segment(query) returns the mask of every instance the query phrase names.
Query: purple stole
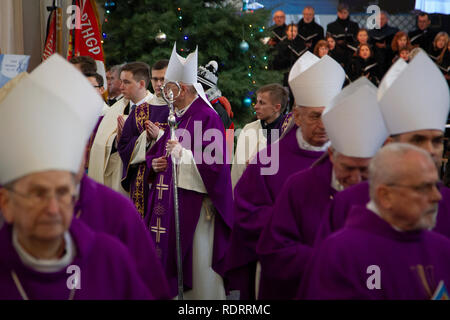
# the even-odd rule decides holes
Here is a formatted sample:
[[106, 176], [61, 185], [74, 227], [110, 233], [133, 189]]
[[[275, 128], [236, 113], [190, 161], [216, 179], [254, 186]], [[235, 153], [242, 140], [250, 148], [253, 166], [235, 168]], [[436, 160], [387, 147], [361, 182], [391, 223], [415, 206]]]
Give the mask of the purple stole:
[[[145, 208], [144, 185], [147, 182], [144, 179], [146, 168], [146, 163], [144, 162], [138, 165], [136, 180], [134, 186], [131, 190], [130, 196], [138, 211], [143, 218], [145, 213], [144, 208]], [[140, 135], [145, 129], [145, 121], [149, 119], [150, 111], [149, 104], [145, 103], [136, 107], [136, 113], [135, 120], [136, 126]]]
[[148, 190], [148, 169], [145, 162], [140, 163], [135, 167], [130, 168], [130, 163], [138, 138], [145, 130], [145, 123], [148, 119], [153, 122], [159, 122], [160, 126], [164, 131], [167, 128], [168, 106], [155, 106], [144, 103], [136, 107], [137, 108], [130, 115], [124, 127], [122, 137], [119, 142], [119, 153], [124, 164], [123, 173], [122, 185], [124, 189], [130, 192], [130, 197], [135, 205], [142, 218], [144, 217], [147, 208]]

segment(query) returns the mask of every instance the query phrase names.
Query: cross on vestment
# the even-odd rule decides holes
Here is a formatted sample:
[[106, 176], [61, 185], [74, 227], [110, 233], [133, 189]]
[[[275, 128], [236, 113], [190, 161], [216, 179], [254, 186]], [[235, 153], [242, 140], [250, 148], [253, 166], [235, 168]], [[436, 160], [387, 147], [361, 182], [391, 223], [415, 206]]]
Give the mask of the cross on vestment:
[[161, 174], [160, 179], [159, 183], [156, 185], [156, 189], [160, 192], [158, 192], [158, 200], [161, 200], [163, 196], [163, 192], [168, 190], [169, 185], [164, 184], [164, 176], [162, 175]]
[[160, 236], [162, 233], [166, 233], [166, 228], [162, 227], [161, 224], [161, 218], [158, 217], [157, 220], [157, 225], [155, 226], [151, 226], [151, 231], [156, 233], [156, 243], [159, 243], [160, 241]]

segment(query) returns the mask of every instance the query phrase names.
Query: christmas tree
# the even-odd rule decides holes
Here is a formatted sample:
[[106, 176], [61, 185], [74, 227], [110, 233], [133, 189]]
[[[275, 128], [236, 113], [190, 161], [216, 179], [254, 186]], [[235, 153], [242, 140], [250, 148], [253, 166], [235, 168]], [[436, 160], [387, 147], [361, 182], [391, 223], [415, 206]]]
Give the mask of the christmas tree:
[[107, 64], [111, 65], [134, 61], [143, 61], [151, 65], [158, 60], [169, 58], [174, 44], [176, 41], [178, 53], [185, 57], [198, 46], [199, 54], [199, 65], [205, 65], [211, 60], [216, 60], [219, 65], [219, 76], [218, 87], [230, 101], [235, 115], [234, 120], [236, 127], [240, 127], [252, 120], [254, 116], [253, 107], [256, 88], [269, 83], [282, 82], [282, 74], [268, 69], [269, 56], [267, 46], [260, 41], [269, 34], [267, 24], [270, 20], [270, 11], [263, 9], [245, 12], [226, 1], [172, 0], [143, 0], [111, 1], [103, 0], [99, 2], [105, 7], [105, 23], [103, 23], [104, 48]]

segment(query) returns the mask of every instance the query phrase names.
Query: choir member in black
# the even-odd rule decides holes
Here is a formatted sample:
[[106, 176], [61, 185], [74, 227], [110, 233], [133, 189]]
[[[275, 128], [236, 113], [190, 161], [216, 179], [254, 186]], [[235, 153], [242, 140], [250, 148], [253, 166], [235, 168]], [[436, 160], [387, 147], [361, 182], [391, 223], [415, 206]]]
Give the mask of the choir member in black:
[[433, 61], [437, 62], [438, 59], [443, 57], [447, 49], [447, 45], [449, 40], [449, 35], [445, 32], [439, 32], [435, 37], [433, 42], [428, 51], [428, 54]]
[[333, 22], [327, 25], [327, 36], [328, 34], [332, 35], [336, 42], [336, 49], [339, 51], [347, 51], [348, 48], [347, 45], [354, 45], [356, 36], [359, 29], [359, 27], [357, 23], [350, 20], [349, 13], [349, 9], [348, 5], [344, 3], [339, 3], [337, 10], [337, 14], [338, 18]]
[[329, 49], [328, 44], [326, 40], [320, 40], [316, 45], [313, 52], [317, 57], [321, 58], [329, 53]]
[[394, 36], [399, 30], [398, 28], [394, 27], [388, 25], [388, 14], [384, 11], [380, 11], [380, 28], [374, 28], [369, 31], [370, 42], [378, 48], [381, 49], [389, 49], [391, 43]]
[[368, 32], [366, 29], [359, 29], [356, 37], [356, 41], [353, 45], [347, 44], [347, 48], [348, 48], [351, 55], [355, 55], [359, 45], [364, 44], [368, 44], [369, 37]]
[[324, 39], [324, 31], [323, 27], [316, 23], [314, 17], [315, 12], [313, 7], [307, 5], [303, 10], [303, 17], [298, 23], [298, 33], [300, 38], [302, 38], [306, 46], [312, 53], [318, 41]]
[[288, 24], [286, 31], [286, 38], [278, 44], [276, 48], [277, 54], [274, 59], [273, 64], [273, 69], [278, 70], [284, 70], [283, 86], [289, 88], [289, 104], [288, 111], [292, 106], [294, 97], [290, 89], [288, 81], [289, 71], [292, 66], [297, 60], [300, 56], [304, 54], [308, 49], [305, 45], [304, 41], [298, 36], [298, 28], [296, 24]]
[[381, 78], [379, 67], [373, 55], [370, 45], [366, 44], [363, 44], [358, 47], [357, 55], [352, 58], [350, 68], [350, 77], [351, 81], [355, 81], [357, 79], [362, 76], [366, 76], [371, 82], [378, 86]]
[[398, 28], [394, 27], [388, 25], [388, 21], [389, 17], [386, 11], [381, 11], [379, 23], [380, 23], [380, 28], [376, 28], [369, 30], [369, 42], [372, 46], [374, 53], [376, 59], [379, 64], [383, 74], [387, 71], [391, 63], [387, 60], [391, 53], [391, 43], [395, 35], [399, 30]]
[[286, 30], [287, 37], [276, 46], [277, 54], [273, 62], [274, 69], [278, 70], [289, 69], [297, 60], [307, 49], [304, 42], [298, 35], [298, 29], [296, 24], [289, 24]]
[[368, 44], [369, 42], [369, 31], [368, 33], [366, 29], [359, 29], [357, 34], [356, 35], [356, 42], [353, 44], [347, 44], [348, 54], [350, 58], [350, 61], [353, 56], [356, 56], [356, 52], [358, 51], [358, 47], [362, 44]]
[[329, 50], [328, 55], [338, 62], [344, 69], [347, 72], [349, 65], [350, 58], [346, 53], [346, 52], [342, 53], [342, 51], [337, 50], [336, 46], [336, 42], [332, 36], [327, 34], [326, 38], [326, 42], [327, 40]]
[[284, 12], [281, 10], [277, 10], [273, 15], [273, 19], [274, 25], [271, 27], [270, 34], [271, 37], [268, 43], [269, 46], [274, 47], [280, 42], [286, 38], [286, 27], [285, 21], [286, 17]]
[[431, 48], [428, 54], [433, 59], [446, 78], [448, 84], [449, 83], [450, 76], [449, 78], [450, 58], [450, 42], [449, 35], [445, 32], [439, 32], [436, 36], [434, 40]]
[[412, 50], [412, 47], [407, 45], [408, 46], [401, 47], [398, 51], [398, 55], [395, 56], [393, 60], [394, 64], [398, 59], [402, 58], [405, 62], [409, 62], [410, 58], [410, 54]]
[[423, 49], [427, 51], [430, 47], [432, 43], [437, 32], [430, 28], [431, 21], [427, 13], [420, 13], [417, 17], [417, 27], [419, 28], [409, 33], [409, 37], [413, 46], [419, 46]]
[[410, 39], [409, 38], [406, 32], [402, 31], [400, 31], [395, 34], [391, 44], [391, 49], [388, 56], [387, 65], [388, 68], [397, 60], [400, 55], [399, 52], [400, 48], [407, 47], [411, 47]]

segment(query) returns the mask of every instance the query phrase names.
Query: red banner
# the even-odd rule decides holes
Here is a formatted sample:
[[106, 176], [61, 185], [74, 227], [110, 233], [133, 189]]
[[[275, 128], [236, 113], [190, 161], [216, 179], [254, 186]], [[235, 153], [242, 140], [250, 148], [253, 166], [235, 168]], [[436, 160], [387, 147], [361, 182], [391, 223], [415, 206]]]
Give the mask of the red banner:
[[56, 10], [52, 10], [48, 21], [47, 37], [46, 38], [44, 50], [42, 57], [43, 61], [44, 61], [56, 52], [57, 36], [56, 25], [57, 27], [57, 14]]
[[102, 42], [102, 38], [99, 23], [98, 13], [95, 0], [73, 0], [73, 4], [74, 16], [72, 30], [70, 30], [70, 35], [68, 55], [68, 61], [74, 56], [91, 56], [97, 63], [97, 73], [103, 76], [106, 90], [106, 80], [105, 63]]
[[77, 8], [75, 14], [75, 20], [74, 29], [71, 33], [72, 37], [71, 41], [72, 47], [69, 48], [69, 51], [68, 60], [73, 56], [92, 56], [95, 60], [104, 62], [104, 57], [102, 45], [102, 38], [98, 21], [98, 15], [95, 0], [75, 0], [75, 5]]

